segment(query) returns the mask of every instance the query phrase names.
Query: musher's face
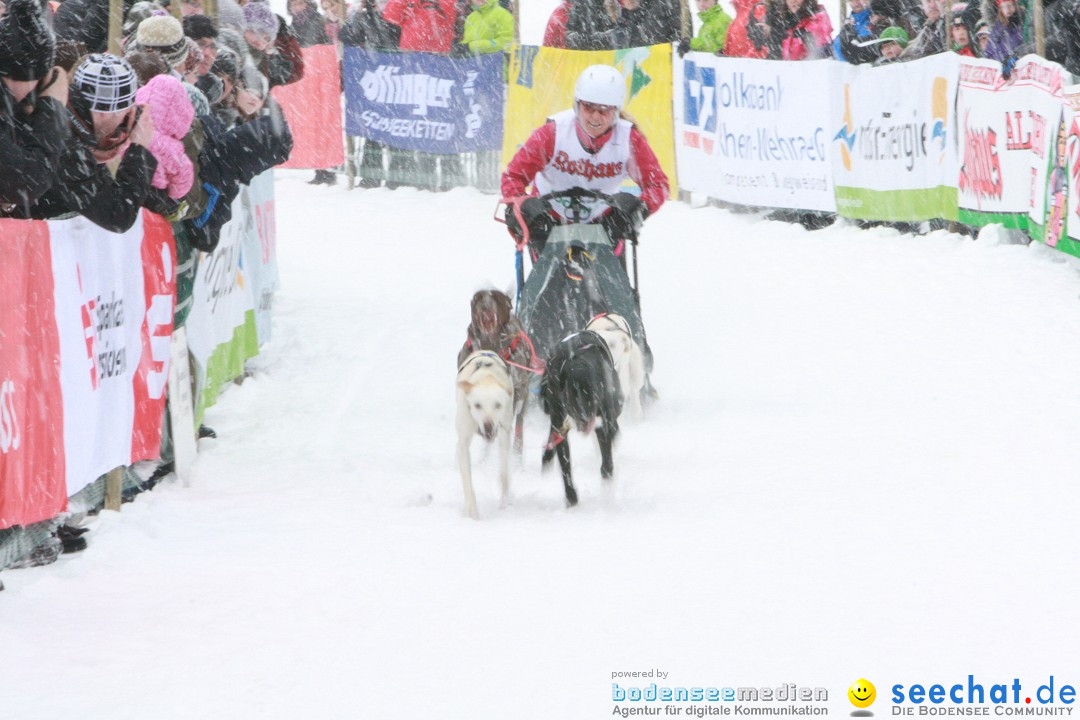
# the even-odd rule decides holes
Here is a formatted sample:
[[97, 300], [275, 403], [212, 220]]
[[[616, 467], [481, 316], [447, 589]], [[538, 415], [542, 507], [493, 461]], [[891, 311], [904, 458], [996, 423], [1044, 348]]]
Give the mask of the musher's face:
[[614, 124], [618, 110], [615, 106], [601, 105], [579, 100], [576, 104], [577, 119], [580, 126], [590, 137], [595, 138], [600, 136], [607, 132]]

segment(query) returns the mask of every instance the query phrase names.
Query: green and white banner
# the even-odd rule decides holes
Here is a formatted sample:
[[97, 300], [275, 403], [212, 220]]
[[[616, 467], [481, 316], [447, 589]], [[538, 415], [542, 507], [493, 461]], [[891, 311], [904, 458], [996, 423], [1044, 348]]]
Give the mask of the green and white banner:
[[267, 171], [253, 180], [250, 186], [243, 188], [233, 203], [231, 220], [222, 228], [220, 242], [214, 252], [200, 256], [194, 289], [192, 310], [186, 323], [189, 349], [194, 360], [196, 384], [195, 421], [201, 423], [205, 409], [213, 404], [225, 384], [243, 374], [246, 361], [256, 355], [260, 344], [269, 338], [271, 300], [278, 281], [273, 220], [273, 171]]
[[910, 62], [878, 67], [842, 65], [834, 108], [832, 157], [838, 214], [851, 218], [903, 222], [936, 218], [957, 219], [957, 168], [955, 103], [959, 56], [949, 53]]

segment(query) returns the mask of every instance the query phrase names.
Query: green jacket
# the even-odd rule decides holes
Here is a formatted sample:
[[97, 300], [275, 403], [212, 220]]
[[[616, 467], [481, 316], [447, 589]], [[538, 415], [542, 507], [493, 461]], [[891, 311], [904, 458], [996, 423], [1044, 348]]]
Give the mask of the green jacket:
[[499, 5], [498, 0], [487, 0], [484, 5], [473, 9], [466, 18], [461, 42], [474, 54], [501, 52], [509, 48], [513, 41], [513, 15]]
[[732, 23], [732, 19], [718, 4], [699, 13], [702, 24], [698, 36], [691, 39], [690, 46], [691, 50], [711, 53], [715, 53], [723, 49], [729, 25]]

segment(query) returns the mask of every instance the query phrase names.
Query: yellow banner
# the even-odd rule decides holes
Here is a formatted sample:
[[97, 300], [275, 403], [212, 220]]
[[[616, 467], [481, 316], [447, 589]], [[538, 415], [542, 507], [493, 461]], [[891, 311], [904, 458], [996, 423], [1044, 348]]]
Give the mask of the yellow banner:
[[510, 64], [510, 80], [504, 132], [503, 163], [504, 168], [521, 145], [553, 114], [572, 107], [574, 85], [579, 74], [589, 65], [606, 64], [616, 66], [626, 78], [628, 103], [625, 108], [647, 138], [670, 182], [670, 195], [676, 198], [678, 193], [673, 136], [672, 91], [672, 52], [670, 44], [611, 51], [577, 51], [535, 46], [516, 46], [512, 54]]

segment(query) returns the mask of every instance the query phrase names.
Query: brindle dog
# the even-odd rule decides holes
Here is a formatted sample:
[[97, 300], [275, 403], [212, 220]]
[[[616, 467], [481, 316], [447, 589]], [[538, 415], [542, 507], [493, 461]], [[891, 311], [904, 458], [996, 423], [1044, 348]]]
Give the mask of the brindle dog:
[[484, 350], [495, 352], [509, 363], [514, 388], [515, 420], [514, 449], [520, 455], [523, 445], [523, 419], [529, 394], [528, 386], [531, 374], [540, 371], [540, 366], [534, 348], [520, 321], [512, 310], [512, 302], [506, 294], [497, 290], [482, 290], [475, 293], [471, 301], [471, 322], [467, 330], [467, 339], [458, 356], [458, 366], [473, 352]]

